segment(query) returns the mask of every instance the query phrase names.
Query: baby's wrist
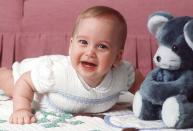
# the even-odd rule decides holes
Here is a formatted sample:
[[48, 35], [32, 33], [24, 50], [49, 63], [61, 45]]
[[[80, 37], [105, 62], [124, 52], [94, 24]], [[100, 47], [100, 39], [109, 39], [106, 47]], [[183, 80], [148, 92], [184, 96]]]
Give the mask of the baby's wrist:
[[14, 112], [25, 111], [32, 112], [32, 110], [30, 109], [25, 108], [22, 108], [18, 109], [14, 109]]

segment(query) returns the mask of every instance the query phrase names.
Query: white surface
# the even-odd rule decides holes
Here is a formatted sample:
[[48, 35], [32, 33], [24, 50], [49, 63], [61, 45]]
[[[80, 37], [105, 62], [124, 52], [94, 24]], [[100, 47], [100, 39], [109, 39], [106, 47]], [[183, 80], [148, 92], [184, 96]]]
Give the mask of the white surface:
[[141, 120], [134, 116], [132, 111], [126, 110], [125, 111], [121, 111], [113, 113], [114, 112], [109, 113], [105, 113], [105, 115], [106, 115], [104, 119], [106, 123], [114, 127], [123, 128], [136, 128], [140, 130], [141, 131], [193, 131], [193, 128], [189, 129], [180, 129], [176, 130], [176, 129], [167, 128], [165, 124], [162, 121], [162, 120], [147, 121]]
[[[60, 113], [55, 113], [47, 116], [47, 118], [48, 122], [42, 123], [43, 122], [30, 124], [21, 125], [13, 124], [9, 124], [8, 119], [12, 111], [12, 101], [10, 100], [6, 101], [0, 101], [0, 114], [1, 112], [0, 121], [0, 131], [121, 131], [121, 129], [119, 128], [115, 128], [106, 124], [105, 124], [104, 120], [98, 117], [79, 116], [73, 117], [73, 116], [68, 118], [66, 117], [71, 116], [67, 114], [64, 122], [57, 122], [57, 125], [60, 127], [53, 127], [52, 124], [56, 121], [60, 119], [61, 120], [60, 116], [64, 115]], [[37, 112], [36, 115], [38, 119], [45, 117], [42, 112]], [[47, 128], [45, 127], [46, 125], [47, 127]]]

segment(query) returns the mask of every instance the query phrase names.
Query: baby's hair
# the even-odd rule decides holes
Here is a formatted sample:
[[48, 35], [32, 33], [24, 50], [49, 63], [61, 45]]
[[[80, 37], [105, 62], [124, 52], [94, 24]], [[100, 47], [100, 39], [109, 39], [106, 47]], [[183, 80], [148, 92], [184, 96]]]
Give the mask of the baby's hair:
[[74, 36], [76, 32], [76, 29], [81, 19], [92, 17], [111, 17], [109, 18], [118, 20], [119, 25], [120, 29], [119, 37], [121, 48], [123, 49], [124, 47], [127, 35], [127, 26], [126, 22], [124, 18], [121, 14], [121, 13], [114, 9], [109, 7], [103, 6], [93, 6], [95, 7], [91, 7], [84, 11], [80, 13], [76, 20], [76, 22], [72, 32], [72, 36]]

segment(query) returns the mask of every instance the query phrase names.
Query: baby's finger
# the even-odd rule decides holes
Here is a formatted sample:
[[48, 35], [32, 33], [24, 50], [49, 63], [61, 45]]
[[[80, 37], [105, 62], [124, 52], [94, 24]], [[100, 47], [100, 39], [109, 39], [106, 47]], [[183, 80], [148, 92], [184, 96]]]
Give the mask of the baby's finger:
[[17, 117], [12, 117], [12, 124], [17, 124], [18, 122], [18, 121]]
[[11, 122], [9, 123], [15, 124], [17, 120], [13, 115], [12, 115], [9, 120]]
[[32, 116], [31, 119], [31, 123], [35, 123], [36, 121], [36, 120], [35, 116]]
[[24, 124], [24, 118], [22, 117], [18, 117], [17, 120], [17, 124]]
[[26, 124], [30, 124], [31, 123], [30, 119], [31, 119], [29, 116], [25, 116], [24, 119], [24, 123]]

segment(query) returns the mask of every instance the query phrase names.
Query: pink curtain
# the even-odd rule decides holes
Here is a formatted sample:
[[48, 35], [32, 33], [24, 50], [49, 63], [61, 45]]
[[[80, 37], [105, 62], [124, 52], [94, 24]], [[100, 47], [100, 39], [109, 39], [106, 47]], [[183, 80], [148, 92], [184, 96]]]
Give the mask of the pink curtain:
[[68, 48], [70, 37], [70, 33], [74, 24], [76, 18], [79, 13], [83, 10], [89, 7], [96, 5], [103, 5], [112, 7], [118, 10], [122, 13], [126, 20], [128, 25], [128, 33], [126, 45], [124, 55], [124, 59], [129, 61], [145, 75], [154, 67], [152, 59], [157, 47], [156, 41], [152, 37], [147, 30], [147, 20], [149, 15], [154, 12], [159, 10], [170, 11], [174, 16], [186, 15], [193, 16], [193, 7], [192, 9], [193, 1], [191, 0], [180, 1], [172, 0], [165, 0], [164, 2], [161, 0], [120, 0], [122, 1], [114, 0], [96, 0], [98, 1], [90, 0], [22, 0], [0, 0], [0, 66], [5, 66], [10, 68], [14, 61], [19, 61], [25, 58], [30, 57], [35, 57], [40, 55], [55, 54], [68, 54]]

